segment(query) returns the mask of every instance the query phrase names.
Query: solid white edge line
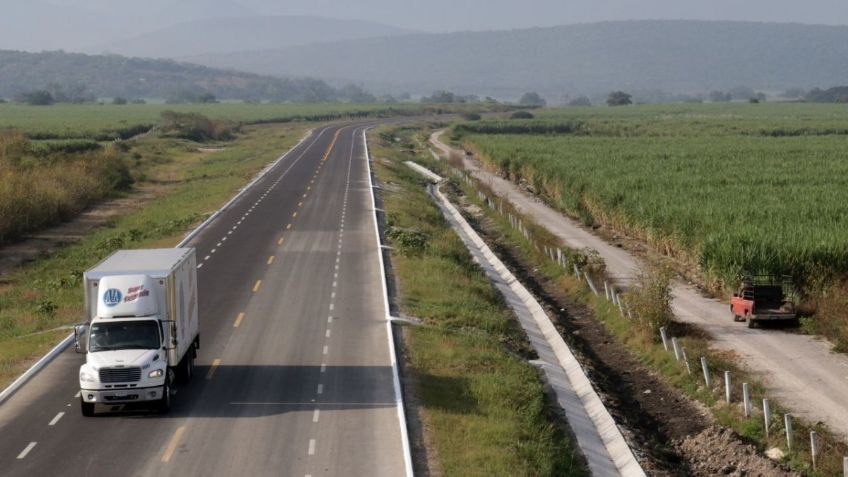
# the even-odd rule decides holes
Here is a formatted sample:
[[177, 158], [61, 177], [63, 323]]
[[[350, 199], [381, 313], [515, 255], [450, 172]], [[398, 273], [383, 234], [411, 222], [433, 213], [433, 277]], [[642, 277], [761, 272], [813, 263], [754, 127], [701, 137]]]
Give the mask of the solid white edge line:
[[[242, 196], [248, 192], [252, 187], [306, 141], [314, 135], [314, 128], [307, 131], [303, 138], [284, 154], [264, 169], [247, 185], [240, 190], [235, 196], [187, 235], [174, 248], [183, 247], [195, 237]], [[0, 405], [17, 391], [30, 379], [66, 349], [74, 340], [74, 334], [71, 333], [7, 387], [0, 394]], [[317, 141], [331, 125], [322, 128], [313, 142]]]
[[403, 448], [406, 476], [410, 477], [414, 476], [408, 432], [403, 399], [400, 383], [399, 372], [388, 299], [387, 283], [382, 245], [379, 232], [378, 219], [376, 209], [375, 193], [370, 162], [371, 161], [366, 132], [374, 126], [362, 128], [362, 137], [365, 150], [365, 156], [374, 224], [374, 229], [376, 240], [379, 261], [386, 322], [386, 328], [388, 336], [389, 352], [392, 368], [394, 390]]

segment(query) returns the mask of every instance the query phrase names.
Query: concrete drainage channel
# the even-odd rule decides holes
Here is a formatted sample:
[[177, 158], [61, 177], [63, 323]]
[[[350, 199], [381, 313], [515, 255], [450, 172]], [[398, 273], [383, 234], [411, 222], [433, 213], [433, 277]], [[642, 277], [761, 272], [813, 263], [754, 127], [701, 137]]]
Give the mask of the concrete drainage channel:
[[[541, 306], [532, 295], [514, 276], [441, 192], [437, 186], [431, 186], [432, 195], [445, 216], [489, 278], [502, 294], [516, 315], [538, 355], [541, 367], [549, 384], [555, 392], [558, 403], [563, 409], [580, 448], [586, 458], [590, 470], [594, 476], [646, 476], [622, 434], [583, 370]], [[435, 184], [441, 182], [442, 178], [423, 167], [408, 161], [407, 165]]]

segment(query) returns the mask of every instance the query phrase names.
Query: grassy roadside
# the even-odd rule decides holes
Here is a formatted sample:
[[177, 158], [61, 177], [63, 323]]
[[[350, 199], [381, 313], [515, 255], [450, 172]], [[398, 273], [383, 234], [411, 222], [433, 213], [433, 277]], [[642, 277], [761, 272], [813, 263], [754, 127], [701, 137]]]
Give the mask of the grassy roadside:
[[[719, 424], [730, 428], [757, 445], [760, 451], [778, 447], [787, 454], [783, 461], [792, 468], [810, 476], [842, 476], [842, 457], [848, 454], [848, 447], [831, 433], [823, 423], [812, 424], [793, 418], [794, 440], [792, 453], [787, 451], [783, 416], [788, 411], [775, 402], [771, 401], [772, 417], [769, 437], [765, 436], [761, 400], [768, 397], [760, 379], [738, 366], [733, 356], [711, 350], [709, 342], [694, 329], [673, 322], [669, 327], [669, 336], [677, 336], [687, 352], [692, 371], [691, 376], [683, 364], [676, 360], [673, 352], [666, 351], [659, 340], [657, 333], [648, 331], [636, 321], [622, 317], [617, 307], [602, 296], [596, 297], [584, 282], [574, 278], [570, 271], [562, 268], [545, 255], [543, 248], [560, 246], [556, 237], [526, 217], [521, 217], [529, 230], [532, 241], [510, 226], [508, 219], [486, 206], [476, 193], [483, 190], [490, 199], [497, 197], [480, 184], [473, 185], [458, 181], [467, 200], [479, 207], [498, 228], [506, 244], [517, 251], [535, 267], [535, 273], [558, 284], [563, 291], [577, 302], [586, 305], [614, 338], [621, 343], [643, 364], [658, 374], [667, 382], [707, 408]], [[817, 469], [813, 472], [810, 457], [810, 433], [815, 430], [822, 448], [817, 458]], [[749, 383], [753, 410], [749, 418], [745, 418], [741, 400], [743, 382]], [[723, 371], [731, 371], [733, 388], [733, 404], [724, 403]], [[698, 359], [706, 356], [712, 373], [712, 387], [705, 386]], [[520, 217], [506, 201], [503, 206], [504, 211]], [[578, 252], [568, 251], [571, 256]]]
[[196, 152], [198, 145], [189, 141], [151, 137], [142, 139], [136, 147], [156, 155], [162, 164], [150, 169], [150, 174], [159, 180], [172, 182], [165, 194], [149, 203], [142, 209], [124, 216], [97, 230], [76, 244], [65, 247], [48, 257], [41, 258], [9, 275], [0, 285], [0, 388], [4, 387], [69, 332], [65, 327], [81, 320], [83, 297], [79, 289], [82, 272], [116, 249], [174, 246], [186, 232], [219, 207], [263, 167], [297, 142], [308, 127], [303, 124], [254, 126], [245, 128], [242, 134], [222, 151], [211, 153]]
[[387, 234], [394, 248], [392, 262], [398, 280], [401, 312], [422, 319], [424, 325], [405, 329], [408, 371], [413, 375], [426, 439], [439, 471], [445, 475], [546, 475], [569, 476], [587, 475], [575, 448], [561, 427], [553, 422], [539, 374], [522, 357], [530, 353], [525, 338], [517, 328], [502, 298], [488, 281], [426, 193], [424, 181], [400, 162], [408, 158], [401, 142], [394, 142], [394, 135], [411, 131], [384, 127], [371, 133], [373, 157], [390, 157], [392, 161], [375, 161], [375, 171], [383, 185], [382, 193], [389, 228]]

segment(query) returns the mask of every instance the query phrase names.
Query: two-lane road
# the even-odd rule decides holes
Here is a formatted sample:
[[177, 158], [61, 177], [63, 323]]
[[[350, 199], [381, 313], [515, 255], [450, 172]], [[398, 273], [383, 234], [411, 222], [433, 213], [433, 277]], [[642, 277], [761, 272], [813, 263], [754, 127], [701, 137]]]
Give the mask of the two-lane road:
[[0, 407], [0, 474], [5, 475], [268, 475], [305, 476], [341, 475], [404, 476], [405, 462], [388, 335], [362, 125], [327, 126], [316, 130], [188, 244], [197, 248], [201, 327], [201, 347], [193, 381], [178, 388], [171, 414], [160, 415], [139, 411], [82, 417], [79, 412], [77, 371], [84, 358], [68, 349]]

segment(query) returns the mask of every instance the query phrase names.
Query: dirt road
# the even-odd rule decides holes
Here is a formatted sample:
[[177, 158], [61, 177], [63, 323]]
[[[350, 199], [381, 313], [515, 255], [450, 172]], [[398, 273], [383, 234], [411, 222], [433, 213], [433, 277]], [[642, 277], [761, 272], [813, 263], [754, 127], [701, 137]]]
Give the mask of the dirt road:
[[[672, 288], [673, 297], [672, 308], [678, 320], [695, 324], [711, 334], [715, 349], [733, 352], [740, 356], [750, 371], [757, 373], [768, 389], [770, 397], [779, 401], [795, 414], [812, 422], [824, 422], [832, 431], [848, 439], [848, 356], [831, 352], [831, 344], [817, 338], [767, 329], [748, 329], [745, 324], [733, 322], [727, 303], [705, 297], [694, 287], [681, 282], [674, 282]], [[577, 249], [587, 247], [597, 250], [604, 258], [608, 272], [617, 285], [623, 287], [634, 280], [643, 264], [639, 258], [624, 250], [608, 243], [521, 189], [517, 185], [482, 168], [476, 160], [463, 154], [465, 167], [475, 178], [486, 184], [497, 194], [510, 202], [521, 212], [547, 228], [568, 246]], [[436, 132], [430, 138], [431, 144], [444, 154], [449, 154], [452, 149], [438, 139], [442, 132]]]

